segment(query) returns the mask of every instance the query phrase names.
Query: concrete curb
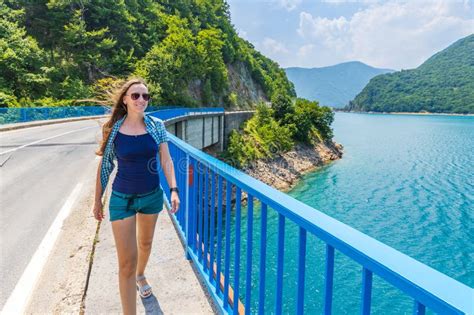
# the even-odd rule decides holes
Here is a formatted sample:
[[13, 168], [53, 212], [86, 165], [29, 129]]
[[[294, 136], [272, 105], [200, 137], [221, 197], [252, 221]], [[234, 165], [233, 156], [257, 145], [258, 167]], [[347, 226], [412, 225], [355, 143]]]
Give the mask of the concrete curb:
[[84, 116], [71, 118], [59, 119], [44, 120], [21, 123], [15, 123], [3, 125], [0, 125], [0, 132], [8, 131], [13, 130], [32, 127], [47, 125], [54, 124], [71, 122], [85, 120], [99, 119], [108, 117], [111, 115], [97, 115], [93, 116]]

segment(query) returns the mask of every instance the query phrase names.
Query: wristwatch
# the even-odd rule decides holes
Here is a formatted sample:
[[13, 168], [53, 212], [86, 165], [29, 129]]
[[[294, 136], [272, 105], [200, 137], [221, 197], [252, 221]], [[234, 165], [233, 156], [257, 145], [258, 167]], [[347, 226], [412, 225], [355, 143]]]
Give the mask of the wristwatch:
[[170, 188], [170, 195], [174, 190], [178, 195], [179, 193], [179, 191], [177, 187], [172, 187], [174, 188]]

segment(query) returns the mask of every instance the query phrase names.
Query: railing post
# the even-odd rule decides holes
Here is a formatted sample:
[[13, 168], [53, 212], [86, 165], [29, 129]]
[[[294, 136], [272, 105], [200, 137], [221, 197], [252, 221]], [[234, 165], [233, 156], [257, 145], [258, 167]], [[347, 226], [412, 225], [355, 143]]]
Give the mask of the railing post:
[[190, 188], [193, 183], [191, 179], [192, 174], [190, 174], [191, 169], [190, 166], [190, 158], [188, 153], [186, 153], [186, 164], [185, 197], [185, 202], [186, 208], [185, 215], [185, 219], [186, 247], [185, 256], [187, 260], [191, 260], [190, 252], [191, 248], [192, 241], [189, 239], [192, 237], [190, 217], [191, 213], [190, 209], [191, 205], [190, 198], [189, 199], [190, 192]]
[[328, 315], [332, 314], [332, 305], [333, 287], [334, 265], [334, 247], [326, 243], [326, 260], [325, 279], [324, 302], [324, 315]]
[[203, 267], [206, 272], [207, 269], [207, 271], [211, 270], [212, 272], [212, 265], [208, 266], [207, 261], [208, 261], [209, 241], [209, 169], [206, 169], [205, 175], [204, 178], [204, 209], [203, 213], [204, 223], [204, 256], [204, 265]]
[[[210, 226], [210, 238], [209, 242], [210, 244], [209, 248], [210, 254], [210, 264], [209, 281], [211, 284], [214, 280], [215, 250], [215, 232], [216, 226], [215, 222], [216, 214], [216, 186], [216, 174], [210, 170], [211, 178], [211, 202], [210, 209], [211, 213], [210, 218], [211, 225]], [[221, 282], [215, 281], [216, 285]], [[219, 279], [216, 274], [216, 280]]]
[[362, 277], [362, 293], [361, 314], [364, 315], [370, 315], [371, 303], [372, 281], [372, 272], [364, 267], [363, 266]]
[[304, 313], [304, 303], [305, 281], [305, 271], [306, 249], [307, 231], [301, 227], [299, 229], [299, 235], [298, 266], [298, 270], [297, 293], [297, 297], [296, 299], [297, 303], [296, 314], [301, 315]]
[[235, 235], [234, 266], [234, 296], [233, 294], [234, 301], [233, 310], [233, 314], [238, 315], [239, 307], [239, 300], [240, 302], [239, 294], [240, 260], [240, 247], [241, 237], [240, 233], [241, 225], [241, 190], [238, 186], [236, 189], [236, 198], [235, 231]]
[[224, 301], [224, 306], [225, 311], [228, 308], [229, 304], [228, 298], [230, 278], [229, 276], [230, 272], [230, 231], [231, 227], [230, 225], [232, 206], [231, 202], [232, 194], [232, 183], [226, 179], [226, 207], [225, 230], [225, 247], [224, 270], [224, 295], [223, 297]]
[[251, 292], [252, 286], [251, 282], [252, 274], [252, 251], [253, 243], [252, 245], [253, 239], [253, 197], [250, 193], [247, 196], [248, 201], [247, 216], [247, 258], [246, 269], [247, 267], [246, 276], [246, 283], [245, 306], [245, 315], [249, 315], [251, 306]]
[[416, 315], [425, 315], [426, 310], [425, 306], [417, 301], [415, 301], [413, 310], [413, 314]]
[[276, 307], [275, 314], [282, 314], [283, 294], [283, 282], [284, 248], [285, 226], [285, 218], [280, 212], [278, 215], [278, 229], [277, 262], [277, 276], [276, 299]]
[[218, 217], [217, 238], [217, 250], [216, 257], [217, 263], [216, 270], [216, 293], [219, 294], [220, 290], [221, 269], [222, 243], [222, 223], [223, 193], [223, 181], [222, 176], [218, 175], [218, 184], [217, 213]]
[[259, 293], [258, 314], [260, 315], [264, 314], [265, 306], [265, 290], [266, 268], [266, 254], [267, 232], [267, 205], [262, 202], [261, 207], [261, 225], [260, 254], [260, 268], [259, 289]]
[[204, 188], [204, 178], [202, 170], [204, 167], [202, 163], [198, 163], [196, 169], [198, 173], [198, 189], [196, 189], [197, 199], [198, 201], [196, 205], [198, 210], [196, 211], [198, 218], [197, 222], [198, 226], [198, 243], [197, 245], [198, 261], [202, 263], [203, 255], [203, 247], [202, 249], [203, 241], [203, 222], [204, 224], [203, 215], [204, 210], [203, 199], [202, 197], [204, 192], [203, 186]]

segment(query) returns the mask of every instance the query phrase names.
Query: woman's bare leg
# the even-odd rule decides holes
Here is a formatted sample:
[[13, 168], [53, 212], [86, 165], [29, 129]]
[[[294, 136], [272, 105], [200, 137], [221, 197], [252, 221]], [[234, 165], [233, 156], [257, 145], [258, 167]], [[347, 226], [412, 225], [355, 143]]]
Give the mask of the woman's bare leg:
[[136, 315], [136, 287], [135, 278], [137, 263], [136, 220], [135, 215], [122, 220], [117, 220], [112, 222], [112, 228], [116, 246], [119, 265], [119, 286], [123, 312], [126, 315]]
[[[145, 270], [151, 251], [154, 233], [157, 220], [159, 214], [147, 214], [137, 213], [137, 224], [138, 232], [137, 236], [138, 252], [138, 260], [136, 274], [138, 276], [144, 275]], [[147, 280], [139, 281], [140, 286], [147, 284]], [[145, 294], [149, 294], [146, 291]]]

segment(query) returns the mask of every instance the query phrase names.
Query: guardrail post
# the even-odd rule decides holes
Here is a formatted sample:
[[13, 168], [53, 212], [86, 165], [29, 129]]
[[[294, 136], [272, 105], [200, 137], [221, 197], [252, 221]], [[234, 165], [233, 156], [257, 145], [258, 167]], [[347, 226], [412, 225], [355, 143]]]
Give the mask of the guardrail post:
[[191, 249], [191, 241], [190, 239], [192, 235], [191, 230], [192, 226], [190, 220], [192, 213], [189, 208], [193, 207], [189, 197], [191, 188], [193, 184], [192, 178], [193, 174], [189, 174], [194, 171], [190, 167], [190, 158], [188, 153], [186, 153], [186, 169], [185, 202], [186, 207], [185, 212], [185, 228], [186, 246], [185, 255], [187, 260], [191, 260], [191, 257], [189, 253]]
[[426, 310], [424, 305], [420, 303], [417, 301], [415, 301], [414, 305], [413, 314], [416, 315], [425, 315]]
[[19, 121], [26, 122], [28, 118], [27, 117], [27, 110], [29, 110], [25, 108], [21, 108], [20, 110], [22, 114], [21, 117], [22, 115], [22, 120]]
[[372, 281], [372, 271], [369, 270], [364, 267], [363, 266], [362, 275], [362, 293], [361, 314], [364, 315], [370, 315], [371, 303]]

